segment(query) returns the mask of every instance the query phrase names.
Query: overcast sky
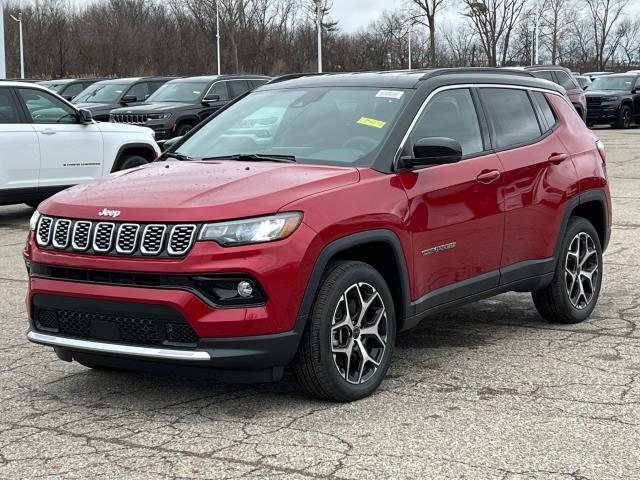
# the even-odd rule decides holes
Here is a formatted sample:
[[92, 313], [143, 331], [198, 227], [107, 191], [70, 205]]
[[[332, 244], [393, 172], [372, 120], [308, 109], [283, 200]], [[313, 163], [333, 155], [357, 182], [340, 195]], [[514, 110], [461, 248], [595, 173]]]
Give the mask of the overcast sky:
[[[367, 27], [370, 22], [379, 18], [384, 10], [394, 10], [399, 7], [406, 6], [409, 2], [406, 0], [333, 0], [333, 8], [331, 12], [331, 18], [339, 22], [339, 26], [342, 31], [351, 33]], [[640, 14], [640, 0], [629, 0], [627, 8], [627, 12], [634, 15]], [[453, 19], [459, 16], [459, 8], [447, 10], [447, 20]]]

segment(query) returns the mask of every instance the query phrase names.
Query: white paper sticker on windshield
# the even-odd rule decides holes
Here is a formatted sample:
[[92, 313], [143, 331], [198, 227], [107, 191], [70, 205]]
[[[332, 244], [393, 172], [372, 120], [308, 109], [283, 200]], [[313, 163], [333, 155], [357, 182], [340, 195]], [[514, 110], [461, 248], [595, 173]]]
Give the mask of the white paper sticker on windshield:
[[400, 91], [390, 90], [381, 90], [377, 93], [376, 97], [385, 98], [399, 99], [403, 96], [404, 92]]

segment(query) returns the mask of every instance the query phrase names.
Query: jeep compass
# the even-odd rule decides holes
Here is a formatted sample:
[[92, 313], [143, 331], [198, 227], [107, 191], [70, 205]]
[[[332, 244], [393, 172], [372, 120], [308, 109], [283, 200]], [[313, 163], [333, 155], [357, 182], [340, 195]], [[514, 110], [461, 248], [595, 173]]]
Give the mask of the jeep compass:
[[230, 103], [172, 145], [158, 161], [61, 192], [42, 204], [33, 217], [24, 256], [29, 274], [27, 303], [30, 320], [28, 340], [53, 347], [60, 359], [102, 369], [134, 369], [205, 374], [226, 381], [278, 381], [288, 365], [308, 394], [336, 401], [351, 401], [370, 395], [382, 381], [390, 365], [397, 334], [418, 324], [427, 314], [508, 291], [531, 292], [536, 309], [550, 322], [575, 323], [587, 319], [595, 308], [603, 278], [602, 253], [610, 239], [611, 211], [604, 146], [585, 126], [561, 87], [523, 72], [488, 69], [441, 69], [425, 71], [290, 76], [275, 80]]

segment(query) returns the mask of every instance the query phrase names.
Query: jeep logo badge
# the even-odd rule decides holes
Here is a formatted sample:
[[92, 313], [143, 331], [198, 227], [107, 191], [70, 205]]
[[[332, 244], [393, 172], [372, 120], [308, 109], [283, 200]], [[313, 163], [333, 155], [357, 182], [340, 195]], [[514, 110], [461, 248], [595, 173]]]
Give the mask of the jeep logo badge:
[[106, 216], [114, 218], [116, 218], [122, 213], [118, 210], [110, 210], [106, 208], [105, 208], [97, 214], [100, 216]]

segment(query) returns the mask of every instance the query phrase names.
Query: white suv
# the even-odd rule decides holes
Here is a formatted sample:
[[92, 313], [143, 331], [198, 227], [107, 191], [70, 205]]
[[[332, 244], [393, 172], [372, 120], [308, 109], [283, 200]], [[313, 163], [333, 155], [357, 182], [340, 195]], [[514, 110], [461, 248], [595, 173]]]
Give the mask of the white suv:
[[113, 172], [138, 166], [154, 160], [160, 152], [151, 129], [123, 124], [94, 122], [89, 111], [78, 109], [61, 97], [38, 85], [16, 82], [0, 81], [0, 205], [23, 203], [34, 206], [47, 197], [63, 189]]

